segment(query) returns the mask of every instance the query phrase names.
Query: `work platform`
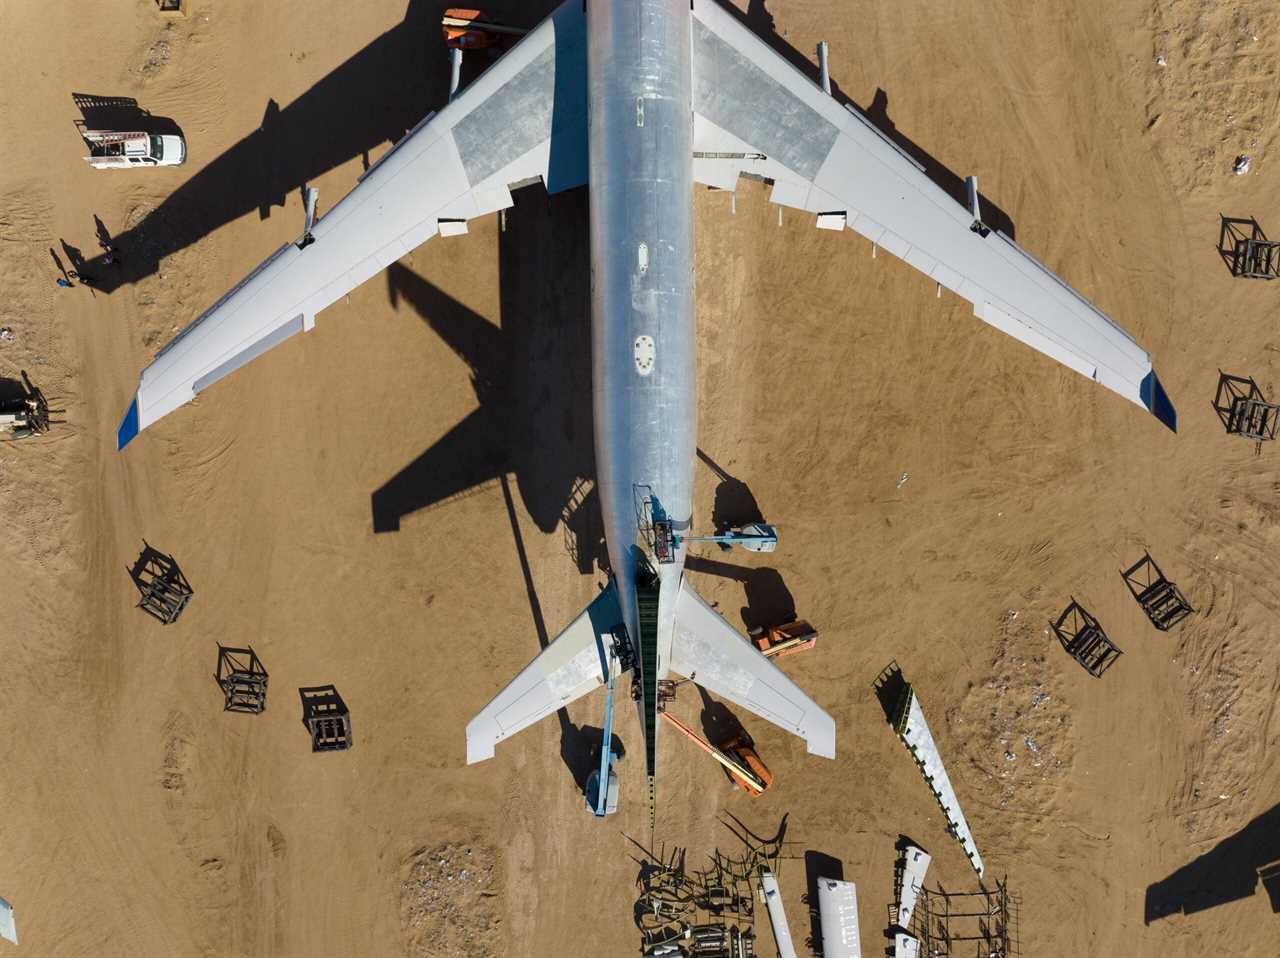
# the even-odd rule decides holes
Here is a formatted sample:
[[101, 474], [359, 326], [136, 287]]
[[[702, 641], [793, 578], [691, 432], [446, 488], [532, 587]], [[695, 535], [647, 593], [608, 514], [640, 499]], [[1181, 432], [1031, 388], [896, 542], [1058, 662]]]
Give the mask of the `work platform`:
[[268, 674], [252, 648], [238, 648], [224, 647], [219, 644], [215, 680], [224, 693], [224, 711], [230, 711], [260, 714], [265, 710], [268, 679]]
[[1116, 661], [1122, 653], [1108, 638], [1097, 620], [1073, 599], [1055, 623], [1050, 624], [1067, 653], [1077, 660], [1092, 676], [1101, 677]]
[[1129, 589], [1155, 627], [1162, 631], [1167, 631], [1188, 615], [1195, 611], [1174, 583], [1167, 580], [1161, 570], [1147, 552], [1143, 558], [1121, 573]]
[[303, 722], [311, 734], [313, 752], [346, 750], [352, 747], [353, 742], [349, 710], [333, 685], [299, 688], [303, 711]]
[[1280, 242], [1269, 240], [1255, 219], [1231, 218], [1222, 216], [1218, 251], [1234, 277], [1270, 280], [1280, 278]]
[[144, 539], [144, 549], [130, 571], [130, 575], [140, 593], [138, 607], [164, 624], [171, 624], [180, 617], [194, 592], [173, 557], [153, 548]]

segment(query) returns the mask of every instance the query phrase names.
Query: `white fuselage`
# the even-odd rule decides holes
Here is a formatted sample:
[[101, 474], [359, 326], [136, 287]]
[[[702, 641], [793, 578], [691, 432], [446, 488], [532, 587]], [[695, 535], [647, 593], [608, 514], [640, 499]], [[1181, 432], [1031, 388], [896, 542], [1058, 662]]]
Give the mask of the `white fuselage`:
[[610, 560], [631, 642], [639, 643], [635, 579], [647, 562], [660, 576], [657, 669], [640, 677], [647, 684], [665, 676], [669, 663], [675, 602], [684, 561], [684, 549], [677, 549], [674, 563], [652, 563], [650, 541], [644, 530], [655, 502], [679, 531], [687, 531], [691, 520], [696, 421], [692, 133], [691, 19], [687, 0], [591, 0], [588, 5], [589, 165], [595, 451], [599, 492]]

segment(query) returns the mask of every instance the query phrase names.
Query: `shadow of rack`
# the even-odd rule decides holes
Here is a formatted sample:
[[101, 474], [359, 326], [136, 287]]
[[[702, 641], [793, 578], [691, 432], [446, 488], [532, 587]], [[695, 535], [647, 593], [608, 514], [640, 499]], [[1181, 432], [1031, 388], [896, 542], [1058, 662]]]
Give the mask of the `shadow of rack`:
[[1234, 277], [1270, 280], [1280, 278], [1280, 242], [1269, 240], [1255, 219], [1221, 217], [1220, 234], [1218, 252]]
[[1174, 583], [1167, 580], [1161, 570], [1147, 552], [1144, 557], [1128, 569], [1121, 572], [1127, 586], [1154, 626], [1161, 631], [1167, 631], [1188, 615], [1195, 611]]
[[1051, 626], [1065, 650], [1093, 676], [1100, 677], [1116, 662], [1122, 653], [1108, 638], [1097, 620], [1072, 598], [1069, 605]]
[[193, 593], [192, 589], [173, 557], [154, 548], [144, 541], [144, 549], [130, 571], [130, 575], [140, 593], [138, 607], [164, 624], [171, 624], [180, 617]]

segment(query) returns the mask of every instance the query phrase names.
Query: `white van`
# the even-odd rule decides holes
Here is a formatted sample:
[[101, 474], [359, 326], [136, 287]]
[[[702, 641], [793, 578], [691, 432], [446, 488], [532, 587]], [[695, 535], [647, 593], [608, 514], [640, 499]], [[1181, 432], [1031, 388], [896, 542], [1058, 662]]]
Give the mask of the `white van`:
[[137, 132], [85, 131], [83, 136], [90, 149], [90, 154], [84, 158], [93, 168], [128, 168], [154, 166], [177, 166], [185, 162], [186, 156], [185, 142], [180, 135], [166, 135]]

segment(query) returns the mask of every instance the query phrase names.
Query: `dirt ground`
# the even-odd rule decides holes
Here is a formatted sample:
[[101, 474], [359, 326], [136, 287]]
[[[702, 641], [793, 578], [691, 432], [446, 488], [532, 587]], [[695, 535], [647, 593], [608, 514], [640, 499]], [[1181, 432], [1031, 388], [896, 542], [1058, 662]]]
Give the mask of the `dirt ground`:
[[[361, 169], [444, 97], [448, 72], [432, 5], [402, 0], [228, 4], [191, 0], [186, 19], [162, 20], [150, 0], [65, 4], [12, 0], [0, 7], [0, 125], [7, 143], [0, 166], [1, 377], [27, 372], [69, 420], [44, 438], [0, 445], [3, 657], [0, 661], [0, 894], [15, 906], [22, 950], [31, 956], [454, 956], [636, 953], [634, 845], [650, 837], [634, 710], [619, 710], [624, 808], [602, 824], [587, 814], [576, 782], [603, 706], [594, 695], [500, 747], [495, 761], [465, 767], [464, 723], [584, 605], [602, 580], [592, 478], [585, 196], [522, 192], [503, 232], [491, 216], [461, 239], [433, 241], [322, 314], [313, 333], [293, 339], [115, 453], [114, 429], [153, 351], [302, 226], [300, 186], [319, 186], [322, 213], [352, 186]], [[813, 759], [786, 733], [743, 715], [777, 783], [758, 801], [730, 789], [716, 766], [670, 735], [660, 748], [658, 841], [698, 858], [733, 841], [718, 819], [726, 810], [766, 833], [787, 813], [794, 854], [780, 874], [794, 931], [804, 938], [805, 851], [832, 856], [859, 888], [864, 955], [880, 953], [898, 834], [912, 835], [936, 856], [931, 879], [962, 889], [975, 879], [870, 687], [892, 659], [915, 685], [992, 878], [1009, 875], [1024, 956], [1278, 956], [1280, 924], [1255, 869], [1280, 858], [1280, 731], [1273, 719], [1280, 682], [1280, 451], [1227, 436], [1211, 405], [1221, 369], [1280, 393], [1275, 287], [1231, 278], [1217, 252], [1220, 213], [1276, 227], [1280, 9], [1262, 0], [845, 4], [834, 0], [753, 0], [747, 18], [806, 55], [828, 39], [837, 89], [956, 175], [975, 173], [1024, 246], [1122, 323], [1150, 352], [1179, 413], [1177, 436], [1129, 404], [976, 321], [966, 305], [854, 234], [832, 235], [768, 204], [763, 186], [696, 194], [701, 449], [731, 480], [698, 467], [699, 523], [755, 504], [780, 529], [780, 551], [692, 569], [695, 585], [737, 625], [794, 609], [822, 630], [818, 648], [782, 664], [838, 721], [838, 760]], [[100, 173], [82, 163], [74, 93], [127, 98], [184, 129], [191, 159], [182, 168]], [[127, 571], [145, 541], [176, 555], [196, 592], [182, 620], [166, 628], [140, 613]], [[1168, 635], [1151, 628], [1117, 574], [1148, 549], [1198, 611]], [[1096, 614], [1124, 655], [1100, 681], [1065, 655], [1046, 627], [1073, 595]], [[254, 647], [272, 676], [265, 715], [226, 714], [212, 676], [218, 644]], [[352, 710], [354, 749], [313, 756], [294, 689], [334, 682]], [[58, 268], [97, 254], [95, 214], [125, 257], [99, 270], [100, 290], [56, 288]], [[549, 2], [488, 4], [509, 22], [532, 24]], [[675, 708], [696, 725], [701, 702], [687, 687]]]

